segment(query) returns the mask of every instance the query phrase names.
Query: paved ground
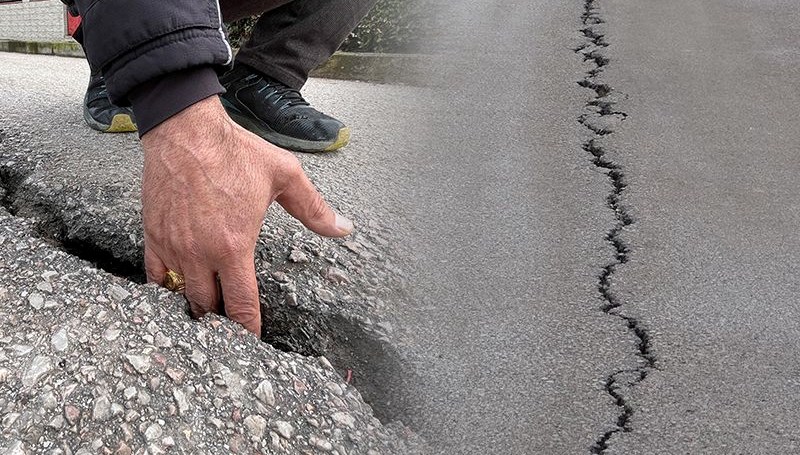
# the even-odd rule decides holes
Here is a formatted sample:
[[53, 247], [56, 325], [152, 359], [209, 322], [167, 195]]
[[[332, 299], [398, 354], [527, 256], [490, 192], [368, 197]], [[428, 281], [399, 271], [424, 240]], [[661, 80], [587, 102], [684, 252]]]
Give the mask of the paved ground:
[[800, 444], [800, 318], [798, 275], [800, 268], [800, 218], [798, 189], [800, 132], [798, 79], [800, 66], [800, 4], [778, 0], [754, 2], [735, 0], [696, 2], [679, 0], [675, 2], [602, 0], [601, 10], [605, 18], [610, 59], [605, 78], [627, 97], [618, 107], [629, 115], [625, 123], [606, 142], [616, 161], [623, 163], [627, 185], [625, 201], [637, 221], [625, 237], [632, 250], [629, 263], [618, 271], [615, 284], [627, 306], [625, 312], [645, 322], [658, 367], [627, 396], [634, 410], [629, 431], [612, 440], [610, 453], [691, 453], [798, 453]]
[[[792, 453], [798, 451], [798, 307], [797, 185], [798, 103], [800, 8], [790, 1], [625, 2], [618, 0], [587, 0], [583, 2], [449, 2], [441, 7], [440, 63], [431, 69], [425, 89], [313, 80], [307, 90], [311, 100], [354, 126], [355, 140], [342, 154], [302, 157], [307, 170], [333, 203], [360, 223], [355, 245], [316, 241], [275, 211], [264, 235], [265, 305], [281, 313], [287, 293], [298, 294], [320, 335], [299, 341], [301, 347], [333, 351], [336, 369], [353, 369], [355, 384], [385, 422], [400, 419], [427, 438], [436, 453], [482, 454], [579, 453]], [[65, 228], [75, 250], [91, 239], [95, 248], [135, 263], [136, 203], [140, 154], [132, 137], [100, 137], [82, 128], [77, 106], [86, 72], [79, 60], [3, 55], [0, 70], [2, 126], [16, 146], [11, 164], [3, 157], [4, 181], [14, 170], [37, 166], [28, 184], [13, 185], [20, 215], [52, 211], [47, 202], [66, 192], [54, 211], [69, 214], [49, 222]], [[354, 279], [349, 287], [321, 282], [327, 263], [343, 269]], [[308, 265], [286, 264], [285, 255], [298, 248], [312, 256]], [[277, 267], [293, 280], [290, 287], [268, 274]], [[292, 313], [281, 321], [302, 326], [305, 320]], [[36, 109], [42, 114], [31, 120], [26, 113]], [[34, 75], [22, 85], [18, 74]]]
[[[418, 238], [428, 260], [420, 260], [421, 277], [431, 273], [436, 279], [416, 288], [416, 300], [430, 303], [408, 317], [429, 342], [432, 394], [428, 434], [441, 434], [462, 453], [794, 453], [800, 450], [798, 426], [798, 297], [797, 183], [800, 91], [796, 87], [800, 59], [799, 6], [789, 1], [628, 2], [615, 0], [588, 0], [584, 3], [457, 2], [446, 16], [444, 47], [460, 55], [446, 61], [446, 109], [434, 109], [429, 158], [422, 167], [435, 183], [419, 188], [429, 221]], [[623, 327], [633, 339], [622, 338], [614, 348], [625, 360], [615, 360], [604, 343]], [[579, 77], [564, 54], [568, 45], [587, 61]], [[592, 97], [577, 100], [563, 81], [579, 80]], [[581, 165], [609, 176], [600, 188], [581, 174]], [[615, 256], [592, 254], [592, 244], [614, 246]], [[590, 395], [599, 380], [607, 392], [605, 401]], [[568, 126], [578, 115], [586, 136]], [[603, 427], [587, 442], [592, 419]], [[617, 404], [615, 418], [605, 418], [608, 404]], [[569, 28], [581, 29], [579, 42], [570, 40]], [[444, 166], [436, 151], [455, 155]], [[595, 212], [603, 204], [612, 221]], [[608, 362], [596, 376], [596, 361]], [[591, 321], [592, 315], [605, 313], [605, 319]], [[581, 278], [582, 264], [593, 269]]]
[[[194, 453], [425, 453], [412, 431], [388, 420], [382, 426], [362, 399], [379, 394], [382, 374], [395, 374], [401, 364], [390, 342], [392, 327], [382, 316], [387, 286], [394, 288], [400, 274], [389, 272], [391, 260], [377, 247], [389, 222], [378, 223], [356, 213], [354, 218], [366, 227], [345, 242], [321, 240], [276, 209], [262, 232], [257, 255], [266, 331], [263, 338], [286, 354], [218, 320], [191, 321], [176, 296], [140, 284], [142, 252], [139, 189], [142, 156], [134, 135], [101, 135], [86, 128], [80, 115], [82, 91], [89, 74], [83, 60], [0, 53], [0, 175], [1, 189], [0, 237], [0, 453], [52, 453]], [[356, 163], [325, 184], [351, 180], [358, 167]], [[330, 186], [324, 188], [334, 203], [353, 198], [343, 193], [340, 200]], [[118, 276], [94, 269], [80, 258]], [[359, 90], [369, 96], [370, 85]]]
[[197, 322], [187, 316], [183, 299], [155, 285], [143, 286], [101, 271], [33, 235], [35, 222], [12, 216], [0, 207], [0, 414], [0, 453], [14, 455], [47, 454], [137, 454], [192, 453], [215, 454], [248, 453], [424, 453], [410, 430], [395, 425], [381, 426], [356, 389], [338, 374], [327, 360], [278, 351], [245, 331], [242, 327], [216, 315]]
[[602, 238], [616, 221], [605, 203], [610, 190], [606, 177], [594, 169], [580, 145], [589, 134], [577, 121], [592, 93], [576, 84], [588, 68], [572, 50], [581, 40], [581, 2], [454, 2], [442, 7], [442, 36], [437, 38], [441, 64], [430, 71], [435, 90], [418, 110], [427, 140], [421, 148], [403, 149], [408, 168], [395, 191], [409, 196], [403, 207], [414, 231], [409, 240], [414, 269], [409, 304], [399, 307], [404, 326], [412, 331], [423, 400], [403, 419], [422, 432], [441, 453], [479, 454], [494, 453], [582, 453], [616, 418], [617, 410], [602, 384], [609, 368], [635, 361], [635, 341], [626, 328], [600, 311], [603, 301], [596, 288], [600, 267], [613, 258], [613, 249]]

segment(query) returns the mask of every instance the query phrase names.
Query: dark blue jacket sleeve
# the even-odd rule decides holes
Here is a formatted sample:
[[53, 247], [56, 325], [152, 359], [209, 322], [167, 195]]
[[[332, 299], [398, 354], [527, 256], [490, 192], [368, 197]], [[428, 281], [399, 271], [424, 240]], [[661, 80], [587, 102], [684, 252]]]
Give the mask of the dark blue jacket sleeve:
[[[82, 16], [82, 42], [91, 67], [100, 70], [105, 78], [111, 100], [120, 105], [134, 104], [134, 110], [140, 123], [140, 135], [171, 115], [203, 98], [223, 91], [211, 71], [222, 72], [232, 64], [233, 54], [225, 34], [221, 11], [217, 0], [69, 0], [65, 2]], [[175, 96], [162, 96], [168, 91]]]

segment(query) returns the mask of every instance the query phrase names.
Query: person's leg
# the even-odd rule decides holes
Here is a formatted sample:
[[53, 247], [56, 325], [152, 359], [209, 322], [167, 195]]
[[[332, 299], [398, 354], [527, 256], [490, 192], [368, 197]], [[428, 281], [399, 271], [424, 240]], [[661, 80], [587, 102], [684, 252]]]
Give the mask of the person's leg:
[[[341, 122], [314, 109], [300, 95], [299, 90], [305, 83], [311, 70], [329, 58], [377, 0], [295, 0], [290, 2], [250, 0], [247, 5], [239, 3], [237, 10], [226, 10], [235, 18], [260, 6], [278, 6], [262, 14], [257, 23], [250, 39], [236, 56], [234, 69], [222, 77], [221, 81], [227, 92], [222, 95], [223, 104], [231, 117], [243, 126], [267, 140], [282, 147], [298, 151], [315, 152], [337, 150], [349, 142], [349, 129]], [[223, 3], [223, 14], [226, 9]]]
[[256, 24], [250, 39], [241, 49], [236, 57], [236, 61], [243, 63], [270, 77], [295, 89], [300, 89], [308, 78], [308, 74], [332, 55], [374, 4], [376, 0], [295, 0], [264, 13]]
[[224, 22], [229, 23], [241, 19], [259, 15], [277, 8], [294, 0], [219, 0]]

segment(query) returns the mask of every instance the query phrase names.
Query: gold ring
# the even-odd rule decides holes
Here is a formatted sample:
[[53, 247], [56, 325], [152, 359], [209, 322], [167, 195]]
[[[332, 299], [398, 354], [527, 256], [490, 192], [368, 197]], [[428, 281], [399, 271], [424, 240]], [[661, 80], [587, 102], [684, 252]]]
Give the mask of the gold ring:
[[163, 286], [167, 289], [174, 292], [183, 292], [185, 288], [185, 281], [183, 276], [178, 273], [171, 270], [167, 270], [163, 283]]

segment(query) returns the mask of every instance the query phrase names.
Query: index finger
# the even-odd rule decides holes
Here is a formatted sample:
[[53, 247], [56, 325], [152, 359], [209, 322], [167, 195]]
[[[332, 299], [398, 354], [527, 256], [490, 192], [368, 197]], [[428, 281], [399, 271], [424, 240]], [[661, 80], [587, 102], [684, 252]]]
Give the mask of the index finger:
[[351, 233], [353, 229], [353, 225], [351, 221], [333, 211], [323, 198], [310, 180], [301, 169], [297, 167], [294, 177], [282, 192], [276, 197], [276, 201], [291, 215], [312, 231], [324, 236], [333, 237], [343, 237]]
[[235, 259], [233, 263], [227, 265], [218, 272], [220, 280], [225, 311], [228, 318], [243, 325], [248, 330], [259, 336], [261, 335], [261, 318], [258, 288], [255, 273], [255, 268], [253, 257], [246, 257]]

